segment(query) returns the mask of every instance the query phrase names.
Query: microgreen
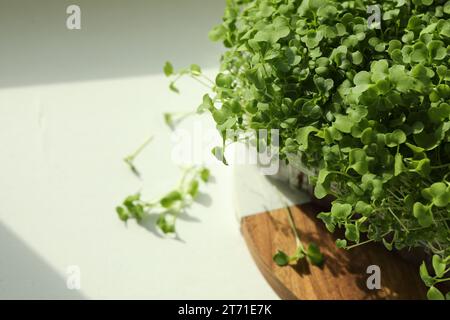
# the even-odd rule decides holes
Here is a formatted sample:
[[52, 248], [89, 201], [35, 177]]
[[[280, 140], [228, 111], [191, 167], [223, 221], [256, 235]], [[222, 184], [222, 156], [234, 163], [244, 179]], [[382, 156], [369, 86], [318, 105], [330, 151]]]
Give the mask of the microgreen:
[[174, 93], [179, 93], [179, 89], [176, 85], [179, 80], [185, 76], [190, 77], [204, 86], [211, 89], [214, 82], [205, 75], [204, 75], [200, 66], [196, 64], [192, 64], [190, 67], [181, 69], [176, 72], [171, 62], [166, 62], [163, 68], [164, 74], [168, 77], [174, 79], [170, 82], [169, 87]]
[[[175, 70], [171, 62], [166, 62], [163, 68], [163, 72], [167, 77], [172, 79], [169, 85], [169, 89], [178, 94], [180, 91], [177, 86], [177, 82], [184, 77], [189, 77], [195, 80], [207, 88], [211, 90], [215, 84], [215, 82], [206, 76], [199, 65], [193, 63], [190, 67], [175, 71]], [[203, 103], [198, 107], [196, 111], [175, 113], [177, 112], [168, 113], [164, 113], [164, 121], [172, 130], [185, 119], [198, 113], [202, 113], [206, 111], [214, 109], [213, 102], [208, 94], [204, 94]], [[222, 79], [218, 75], [219, 82], [227, 79]]]
[[165, 234], [169, 234], [176, 233], [175, 223], [179, 215], [183, 213], [197, 199], [199, 194], [200, 182], [205, 183], [210, 179], [210, 171], [205, 167], [199, 167], [193, 166], [185, 169], [183, 175], [176, 188], [168, 192], [159, 199], [152, 201], [143, 200], [140, 193], [134, 194], [126, 198], [121, 205], [115, 209], [121, 221], [127, 222], [130, 219], [135, 219], [138, 223], [142, 223], [152, 215], [158, 215], [156, 222], [157, 227]]
[[[318, 197], [332, 196], [336, 198], [331, 211], [318, 214], [330, 232], [344, 227], [346, 239], [336, 242], [339, 247], [348, 249], [369, 242], [381, 242], [389, 250], [420, 247], [448, 264], [450, 255], [450, 106], [450, 73], [448, 69], [450, 38], [450, 0], [382, 1], [378, 2], [382, 16], [380, 28], [369, 28], [367, 6], [375, 3], [368, 0], [228, 0], [222, 23], [210, 32], [210, 39], [222, 41], [227, 50], [222, 56], [220, 72], [212, 85], [214, 95], [206, 99], [201, 110], [209, 110], [221, 134], [226, 129], [242, 130], [257, 129], [280, 129], [280, 156], [292, 164], [298, 163], [319, 175], [310, 177], [315, 186], [314, 194]], [[440, 268], [431, 281], [423, 281], [430, 287], [429, 298], [440, 298], [434, 282], [448, 280]], [[275, 260], [289, 262], [291, 257], [280, 253]], [[361, 242], [361, 233], [368, 239]], [[171, 68], [167, 67], [168, 74], [172, 74]], [[190, 74], [189, 68], [182, 73]]]
[[191, 116], [196, 114], [196, 112], [176, 112], [168, 113], [168, 112], [163, 114], [164, 120], [166, 125], [172, 130], [174, 130], [182, 121]]
[[151, 136], [135, 151], [131, 154], [124, 158], [124, 162], [128, 165], [130, 169], [136, 176], [140, 178], [140, 173], [137, 169], [134, 163], [135, 160], [139, 155], [147, 146], [153, 139], [153, 137]]
[[447, 293], [446, 296], [436, 287], [436, 284], [447, 281], [450, 281], [450, 278], [444, 278], [445, 274], [447, 274], [450, 270], [450, 257], [443, 259], [438, 255], [433, 255], [432, 260], [432, 265], [434, 276], [430, 275], [425, 263], [422, 263], [419, 270], [421, 278], [428, 287], [429, 285], [429, 289], [427, 293], [427, 297], [431, 300], [450, 300], [450, 293]]
[[323, 264], [324, 260], [323, 254], [321, 253], [319, 248], [315, 243], [310, 243], [306, 248], [301, 240], [298, 232], [296, 226], [290, 207], [286, 207], [287, 216], [288, 218], [289, 224], [295, 237], [296, 245], [296, 249], [294, 253], [290, 256], [283, 251], [279, 250], [273, 255], [273, 260], [278, 266], [283, 267], [290, 265], [296, 265], [300, 260], [305, 258], [312, 264], [317, 266], [321, 266]]

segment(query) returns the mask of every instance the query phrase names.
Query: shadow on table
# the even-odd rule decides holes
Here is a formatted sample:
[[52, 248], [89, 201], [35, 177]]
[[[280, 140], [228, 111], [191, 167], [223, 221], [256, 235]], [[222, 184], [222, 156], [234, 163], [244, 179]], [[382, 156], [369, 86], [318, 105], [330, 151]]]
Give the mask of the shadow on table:
[[177, 69], [196, 63], [205, 68], [217, 67], [223, 47], [219, 44], [210, 43], [207, 32], [214, 26], [220, 23], [225, 7], [225, 0], [191, 0], [187, 1], [173, 0], [94, 0], [79, 0], [75, 2], [81, 8], [81, 30], [67, 30], [66, 21], [69, 16], [66, 12], [68, 6], [75, 3], [71, 0], [48, 0], [44, 1], [26, 0], [0, 1], [0, 37], [2, 45], [0, 64], [0, 87], [9, 87], [112, 78], [120, 78], [160, 73], [166, 60], [172, 61]]
[[69, 290], [66, 285], [66, 280], [46, 262], [11, 231], [0, 223], [0, 250], [1, 254], [0, 263], [0, 299], [86, 299], [80, 291]]

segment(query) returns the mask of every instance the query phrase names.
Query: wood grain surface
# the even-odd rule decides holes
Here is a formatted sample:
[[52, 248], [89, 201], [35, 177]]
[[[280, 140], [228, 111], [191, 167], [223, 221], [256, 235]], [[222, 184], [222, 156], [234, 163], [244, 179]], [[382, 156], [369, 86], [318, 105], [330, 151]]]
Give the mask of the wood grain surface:
[[[330, 234], [324, 226], [323, 222], [315, 217], [321, 210], [311, 204], [296, 207], [292, 207], [292, 211], [297, 228], [303, 243], [306, 245], [311, 242], [318, 244], [325, 257], [325, 261], [322, 267], [314, 266], [303, 260], [296, 266], [278, 267], [272, 260], [273, 253], [280, 249], [291, 255], [295, 250], [295, 239], [288, 222], [286, 209], [282, 209], [246, 217], [242, 219], [241, 230], [251, 253], [258, 267], [271, 286], [282, 299], [299, 299], [303, 300], [318, 299], [340, 300], [377, 299], [426, 299], [426, 289], [419, 276], [418, 265], [412, 264], [403, 259], [397, 254], [386, 250], [381, 244], [368, 244], [349, 250], [338, 249], [335, 245], [335, 240], [343, 236]], [[369, 275], [366, 268], [371, 265], [376, 265], [380, 267], [381, 273], [381, 289], [369, 290], [366, 283]]]

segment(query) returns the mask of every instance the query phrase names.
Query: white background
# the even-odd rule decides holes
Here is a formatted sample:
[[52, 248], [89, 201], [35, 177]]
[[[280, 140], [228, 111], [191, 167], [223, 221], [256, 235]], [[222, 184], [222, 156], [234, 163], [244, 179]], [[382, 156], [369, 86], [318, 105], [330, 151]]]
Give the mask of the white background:
[[[177, 225], [182, 241], [160, 238], [151, 225], [145, 228], [130, 222], [127, 227], [117, 219], [114, 209], [127, 195], [142, 190], [146, 197], [158, 197], [175, 185], [181, 172], [172, 159], [173, 144], [171, 132], [164, 124], [162, 111], [188, 111], [197, 107], [205, 90], [192, 80], [180, 83], [182, 94], [178, 96], [168, 91], [168, 80], [160, 73], [165, 60], [172, 60], [177, 68], [198, 62], [211, 76], [215, 74], [222, 47], [207, 40], [207, 31], [220, 20], [226, 1], [214, 0], [188, 0], [146, 1], [142, 0], [48, 1], [0, 0], [0, 292], [0, 298], [88, 298], [267, 299], [276, 297], [257, 270], [240, 235], [231, 196], [232, 172], [221, 164], [212, 165], [213, 182], [202, 190], [201, 199]], [[154, 134], [154, 140], [138, 159], [137, 164], [143, 175], [142, 183], [132, 175], [121, 159]], [[70, 4], [79, 4], [82, 11], [82, 30], [70, 31], [65, 28], [66, 8]], [[81, 271], [81, 291], [71, 291], [66, 288], [67, 266], [78, 265]], [[206, 116], [184, 122], [182, 127], [191, 131], [197, 120], [213, 130], [210, 119]]]

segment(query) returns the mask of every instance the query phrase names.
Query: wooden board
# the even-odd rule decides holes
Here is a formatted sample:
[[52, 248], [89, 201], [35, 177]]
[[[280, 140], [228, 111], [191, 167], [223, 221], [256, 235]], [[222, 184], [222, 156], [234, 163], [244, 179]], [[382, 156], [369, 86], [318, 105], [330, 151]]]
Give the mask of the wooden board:
[[[286, 210], [282, 209], [246, 217], [241, 220], [241, 230], [251, 253], [258, 267], [266, 279], [278, 295], [283, 299], [343, 299], [347, 300], [364, 299], [426, 299], [426, 289], [421, 280], [418, 273], [418, 265], [411, 264], [395, 253], [387, 251], [381, 244], [368, 244], [349, 250], [338, 249], [335, 245], [336, 236], [328, 232], [322, 221], [315, 217], [321, 210], [311, 204], [291, 208], [302, 241], [306, 244], [313, 242], [319, 245], [321, 250], [325, 257], [324, 265], [320, 268], [303, 261], [294, 267], [278, 267], [272, 260], [273, 255], [279, 248], [291, 255], [295, 250], [295, 239], [289, 225]], [[376, 265], [380, 267], [381, 273], [381, 290], [369, 290], [366, 283], [369, 276], [366, 269], [370, 265]]]

